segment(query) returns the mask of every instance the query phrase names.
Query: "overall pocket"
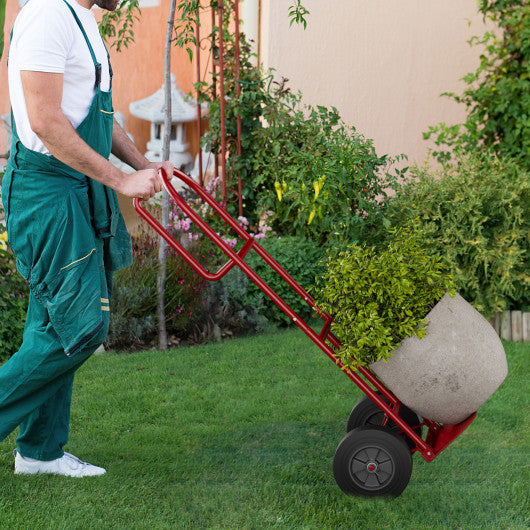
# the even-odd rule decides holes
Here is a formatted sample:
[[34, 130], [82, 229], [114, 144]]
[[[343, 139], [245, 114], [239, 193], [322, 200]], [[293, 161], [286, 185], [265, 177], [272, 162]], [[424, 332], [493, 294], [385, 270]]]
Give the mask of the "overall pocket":
[[102, 310], [98, 249], [93, 248], [86, 255], [82, 256], [70, 264], [66, 264], [54, 278], [46, 281], [43, 285], [42, 295], [45, 300], [50, 320], [59, 337], [66, 354], [71, 356], [102, 332], [106, 335]]
[[[85, 190], [64, 189], [62, 194], [56, 193], [39, 201], [40, 208], [35, 211], [33, 226], [28, 226], [26, 235], [31, 242], [31, 270], [29, 276], [30, 287], [37, 300], [45, 306], [48, 312], [50, 321], [58, 335], [66, 355], [74, 354], [91, 340], [106, 332], [102, 310], [101, 297], [107, 294], [102, 293], [99, 264], [103, 261], [102, 244], [95, 239], [91, 224], [87, 194]], [[56, 205], [52, 213], [49, 202], [52, 197]]]

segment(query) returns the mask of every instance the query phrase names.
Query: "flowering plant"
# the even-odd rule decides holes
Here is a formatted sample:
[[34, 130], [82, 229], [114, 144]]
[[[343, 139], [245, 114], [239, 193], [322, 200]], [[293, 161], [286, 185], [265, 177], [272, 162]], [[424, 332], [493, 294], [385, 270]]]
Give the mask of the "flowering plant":
[[[187, 198], [187, 202], [206, 222], [209, 226], [213, 228], [218, 236], [231, 248], [236, 248], [239, 239], [234, 234], [230, 235], [232, 231], [212, 210], [209, 206], [198, 199]], [[171, 202], [169, 213], [169, 224], [168, 228], [173, 236], [180, 237], [181, 241], [196, 241], [203, 237], [202, 231], [195, 226], [192, 221], [175, 203]], [[272, 228], [268, 225], [268, 220], [273, 214], [272, 210], [263, 212], [254, 226], [250, 226], [249, 220], [244, 216], [239, 216], [237, 219], [238, 224], [252, 237], [257, 240], [264, 239], [268, 233], [272, 233]], [[206, 192], [215, 198], [219, 195], [221, 183], [221, 179], [218, 177], [210, 180], [205, 187]], [[212, 247], [214, 253], [217, 249]], [[222, 202], [220, 204], [224, 206]]]
[[[119, 348], [144, 347], [156, 335], [157, 325], [157, 295], [158, 250], [156, 235], [147, 229], [134, 235], [132, 239], [134, 260], [131, 266], [116, 272], [114, 290], [111, 302], [110, 329], [106, 343], [108, 347]], [[178, 256], [174, 250], [169, 247], [167, 257], [167, 274], [165, 290], [165, 306], [166, 324], [170, 345], [175, 345], [181, 340], [186, 340], [206, 310], [203, 293], [206, 289], [206, 282]], [[191, 250], [206, 262], [209, 258], [206, 252], [201, 251], [201, 241], [190, 241]]]
[[256, 170], [252, 176], [252, 186], [261, 192], [258, 201], [261, 210], [274, 210], [273, 226], [279, 233], [309, 237], [321, 243], [349, 243], [361, 240], [368, 227], [373, 224], [386, 223], [381, 205], [387, 195], [387, 191], [407, 169], [398, 167], [405, 158], [403, 154], [394, 158], [384, 155], [378, 156], [372, 142], [342, 121], [336, 108], [321, 107], [302, 107], [301, 97], [286, 93], [281, 87], [277, 90], [281, 97], [273, 98], [262, 110], [268, 126], [256, 131], [252, 154], [252, 164]]
[[0, 250], [5, 251], [7, 250], [7, 231], [1, 231], [0, 234]]

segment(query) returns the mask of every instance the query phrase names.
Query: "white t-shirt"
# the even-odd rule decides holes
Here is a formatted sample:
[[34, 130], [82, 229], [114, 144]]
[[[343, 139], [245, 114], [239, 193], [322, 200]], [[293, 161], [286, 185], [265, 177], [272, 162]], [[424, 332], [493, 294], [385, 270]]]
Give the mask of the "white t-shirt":
[[[63, 112], [76, 129], [88, 114], [95, 92], [95, 70], [88, 46], [84, 37], [70, 10], [63, 0], [30, 0], [22, 9], [15, 22], [9, 53], [9, 64], [8, 68], [10, 97], [18, 135], [22, 143], [26, 148], [43, 153], [49, 154], [47, 149], [31, 129], [29, 122], [20, 75], [23, 70], [63, 74], [63, 92], [61, 106]], [[81, 22], [93, 48], [97, 60], [101, 65], [102, 78], [101, 89], [107, 92], [110, 88], [108, 57], [93, 12], [80, 6], [75, 0], [69, 0], [69, 4], [73, 7]]]

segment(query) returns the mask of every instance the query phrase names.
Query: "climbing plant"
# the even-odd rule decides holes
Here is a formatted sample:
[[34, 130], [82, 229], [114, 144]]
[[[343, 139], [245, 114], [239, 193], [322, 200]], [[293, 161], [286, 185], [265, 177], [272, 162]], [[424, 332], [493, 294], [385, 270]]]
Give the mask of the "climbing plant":
[[494, 23], [495, 29], [486, 31], [483, 36], [473, 36], [469, 44], [482, 47], [483, 51], [480, 56], [480, 62], [475, 72], [468, 73], [463, 79], [467, 86], [462, 95], [451, 92], [442, 94], [457, 102], [464, 104], [467, 110], [467, 119], [463, 124], [449, 125], [442, 123], [431, 127], [424, 135], [425, 139], [433, 138], [436, 146], [433, 154], [442, 162], [448, 161], [454, 148], [458, 147], [467, 151], [492, 149], [496, 154], [515, 158], [525, 169], [530, 167], [530, 5], [527, 0], [479, 0], [479, 11], [488, 19]]
[[[193, 48], [196, 44], [195, 25], [199, 20], [199, 11], [207, 9], [217, 9], [221, 4], [223, 8], [226, 20], [230, 20], [234, 10], [234, 0], [202, 0], [180, 0], [177, 6], [179, 14], [176, 20], [176, 45], [186, 49], [191, 60], [193, 56]], [[294, 23], [303, 25], [305, 30], [307, 26], [307, 16], [311, 13], [301, 4], [302, 0], [291, 0], [288, 10], [288, 15], [291, 21], [290, 26]], [[231, 33], [227, 26], [224, 29], [226, 38], [230, 39]], [[213, 32], [217, 32], [217, 28], [213, 28]]]

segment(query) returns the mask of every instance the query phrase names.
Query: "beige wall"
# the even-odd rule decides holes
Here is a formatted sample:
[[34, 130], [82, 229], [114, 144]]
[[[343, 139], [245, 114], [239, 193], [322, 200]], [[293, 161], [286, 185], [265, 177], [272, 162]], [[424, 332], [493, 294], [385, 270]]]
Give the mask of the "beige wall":
[[[363, 135], [374, 139], [378, 153], [405, 154], [421, 162], [428, 148], [420, 133], [441, 120], [450, 123], [462, 121], [464, 110], [447, 99], [438, 97], [443, 91], [460, 90], [464, 84], [459, 80], [477, 65], [478, 50], [468, 46], [467, 41], [472, 35], [483, 33], [484, 25], [477, 12], [477, 0], [302, 0], [310, 12], [307, 30], [295, 25], [289, 27], [288, 8], [293, 2], [289, 0], [243, 0], [242, 16], [255, 19], [255, 9], [260, 11], [260, 54], [266, 66], [274, 67], [278, 74], [290, 79], [291, 87], [302, 90], [306, 103], [336, 106], [347, 123], [355, 126]], [[169, 0], [160, 0], [158, 7], [143, 8], [140, 24], [135, 27], [136, 43], [120, 54], [111, 53], [115, 72], [115, 108], [125, 113], [127, 129], [132, 132], [143, 150], [149, 134], [148, 123], [128, 115], [128, 103], [153, 93], [162, 85], [163, 45]], [[173, 69], [182, 90], [191, 90], [194, 72], [183, 51], [175, 49], [173, 53]], [[0, 115], [9, 111], [5, 53], [0, 63]], [[8, 1], [6, 17], [6, 31], [11, 28], [18, 10], [18, 1]], [[5, 133], [0, 126], [0, 153], [5, 151]], [[188, 132], [194, 149], [196, 144], [191, 126]]]
[[286, 0], [261, 0], [261, 56], [266, 66], [276, 68], [278, 76], [288, 77], [291, 87], [301, 90], [307, 103], [337, 107], [345, 121], [367, 137], [373, 138], [379, 154], [407, 154], [421, 163], [428, 149], [421, 133], [440, 121], [455, 123], [463, 120], [465, 114], [462, 107], [438, 95], [445, 91], [460, 91], [464, 85], [459, 79], [477, 67], [479, 51], [466, 44], [470, 37], [484, 32], [484, 24], [477, 12], [477, 0], [303, 0], [302, 4], [310, 11], [307, 30], [294, 25], [289, 29], [288, 8], [292, 3]]

